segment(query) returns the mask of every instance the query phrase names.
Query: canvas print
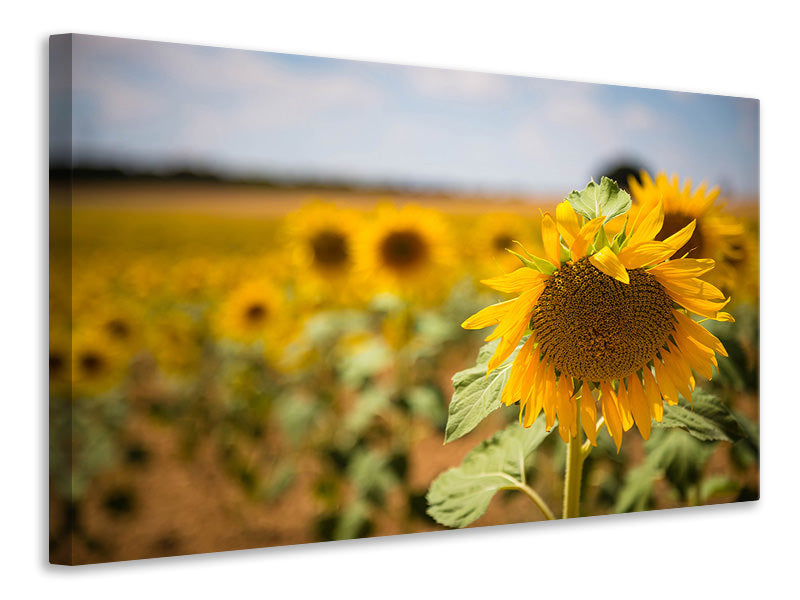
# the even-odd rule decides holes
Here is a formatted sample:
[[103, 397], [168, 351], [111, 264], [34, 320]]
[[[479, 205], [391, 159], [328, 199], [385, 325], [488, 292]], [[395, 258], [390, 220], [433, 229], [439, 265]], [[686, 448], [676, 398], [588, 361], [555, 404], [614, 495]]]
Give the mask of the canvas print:
[[759, 499], [759, 103], [751, 99], [82, 35], [57, 35], [50, 39], [49, 453], [50, 561], [74, 565], [750, 501]]

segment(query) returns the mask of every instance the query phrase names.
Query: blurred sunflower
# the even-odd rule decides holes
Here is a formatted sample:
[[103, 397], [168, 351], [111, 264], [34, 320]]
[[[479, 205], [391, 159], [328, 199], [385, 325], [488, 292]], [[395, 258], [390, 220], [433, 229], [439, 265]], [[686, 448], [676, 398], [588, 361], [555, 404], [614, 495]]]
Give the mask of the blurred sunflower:
[[691, 179], [685, 179], [682, 187], [677, 174], [669, 178], [662, 172], [657, 174], [654, 181], [646, 171], [640, 173], [641, 184], [634, 176], [628, 180], [634, 202], [630, 215], [650, 212], [655, 205], [662, 201], [665, 215], [663, 226], [655, 239], [661, 241], [672, 235], [692, 221], [696, 221], [696, 227], [690, 239], [677, 251], [677, 255], [692, 258], [713, 258], [717, 263], [717, 270], [710, 276], [710, 280], [719, 285], [730, 286], [736, 281], [736, 271], [725, 266], [727, 261], [739, 259], [745, 231], [743, 226], [736, 218], [722, 212], [722, 207], [715, 204], [721, 190], [715, 185], [709, 191], [707, 183], [701, 183], [693, 192]]
[[220, 308], [216, 321], [216, 330], [219, 336], [241, 343], [248, 344], [259, 342], [263, 344], [265, 356], [268, 360], [278, 359], [281, 355], [288, 328], [291, 327], [291, 321], [281, 294], [269, 281], [252, 281], [244, 284], [233, 291]]
[[542, 236], [546, 260], [530, 255], [522, 269], [482, 282], [500, 292], [521, 294], [515, 299], [487, 307], [465, 321], [462, 326], [471, 330], [498, 325], [487, 341], [500, 340], [487, 368], [492, 371], [512, 354], [528, 330], [530, 334], [513, 360], [501, 400], [508, 405], [520, 400], [520, 421], [528, 428], [543, 410], [548, 430], [558, 416], [560, 436], [566, 441], [577, 436], [580, 422], [589, 440], [596, 445], [597, 406], [591, 390], [598, 388], [604, 423], [619, 450], [624, 432], [635, 423], [645, 440], [649, 438], [652, 418], [659, 422], [663, 415], [663, 400], [676, 405], [679, 394], [690, 401], [695, 382], [692, 370], [710, 380], [717, 353], [727, 355], [720, 341], [688, 315], [688, 311], [718, 321], [733, 321], [732, 316], [720, 310], [729, 302], [718, 289], [698, 278], [713, 268], [714, 260], [681, 258], [668, 260], [691, 240], [695, 227], [694, 220], [661, 241], [655, 241], [665, 222], [664, 206], [657, 202], [648, 212], [642, 211], [613, 239], [604, 232], [605, 216], [588, 220], [578, 214], [567, 200], [558, 205], [555, 220], [548, 212], [542, 219]]
[[302, 273], [301, 277], [295, 278], [300, 297], [318, 302], [340, 301], [347, 302], [355, 299], [357, 286], [349, 285], [348, 281], [352, 273], [355, 236], [361, 227], [361, 217], [356, 211], [339, 208], [333, 204], [320, 201], [312, 201], [287, 217], [286, 227], [289, 238], [289, 251], [296, 273]]
[[75, 396], [100, 393], [107, 390], [120, 380], [124, 370], [125, 364], [124, 358], [119, 351], [106, 337], [96, 330], [81, 330], [74, 332], [72, 342], [71, 370], [73, 391]]
[[71, 376], [70, 370], [71, 356], [71, 337], [68, 330], [59, 327], [55, 327], [51, 324], [49, 335], [48, 362], [49, 380], [49, 390], [51, 396], [56, 396], [68, 393]]
[[533, 233], [538, 229], [531, 219], [517, 214], [497, 212], [479, 216], [480, 225], [465, 229], [464, 246], [477, 261], [476, 266], [480, 274], [496, 273], [498, 269], [505, 272], [509, 271], [518, 266], [518, 259], [508, 251], [518, 247], [517, 242], [534, 252], [540, 250], [538, 242]]
[[362, 228], [356, 241], [356, 267], [365, 287], [374, 291], [388, 291], [419, 300], [431, 300], [436, 298], [445, 290], [454, 273], [454, 255], [450, 230], [444, 217], [438, 211], [413, 205], [407, 205], [399, 209], [390, 204], [382, 204], [377, 208], [374, 222]]
[[202, 335], [200, 324], [192, 316], [181, 310], [172, 309], [158, 315], [149, 322], [149, 326], [146, 332], [147, 338], [147, 348], [152, 354], [162, 371], [176, 375], [184, 375], [198, 368], [202, 355]]
[[108, 302], [94, 314], [86, 319], [87, 325], [96, 330], [120, 353], [128, 357], [142, 348], [144, 334], [143, 327], [144, 318], [137, 306], [117, 298], [108, 298]]
[[172, 297], [179, 300], [194, 301], [201, 301], [206, 299], [217, 290], [222, 289], [222, 283], [224, 276], [218, 260], [213, 260], [206, 257], [191, 256], [174, 261], [170, 264], [169, 274], [166, 280], [168, 284], [167, 293]]
[[758, 303], [760, 295], [760, 257], [758, 228], [756, 223], [750, 222], [746, 224], [746, 233], [738, 241], [731, 244], [735, 255], [724, 260], [720, 266], [728, 272], [735, 273], [735, 277], [728, 277], [722, 286], [723, 290], [727, 288], [735, 290], [737, 303], [741, 302]]

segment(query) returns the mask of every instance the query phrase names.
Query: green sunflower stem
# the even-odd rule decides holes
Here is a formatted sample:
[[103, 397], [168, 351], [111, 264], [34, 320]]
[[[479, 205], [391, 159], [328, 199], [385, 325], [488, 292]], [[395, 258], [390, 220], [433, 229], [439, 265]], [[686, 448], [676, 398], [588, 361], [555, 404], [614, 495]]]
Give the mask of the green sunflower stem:
[[581, 436], [580, 404], [578, 400], [576, 408], [577, 414], [577, 433], [575, 437], [570, 438], [567, 450], [567, 460], [564, 481], [564, 492], [562, 517], [563, 519], [578, 517], [580, 505], [580, 494], [583, 463], [589, 452], [584, 452]]

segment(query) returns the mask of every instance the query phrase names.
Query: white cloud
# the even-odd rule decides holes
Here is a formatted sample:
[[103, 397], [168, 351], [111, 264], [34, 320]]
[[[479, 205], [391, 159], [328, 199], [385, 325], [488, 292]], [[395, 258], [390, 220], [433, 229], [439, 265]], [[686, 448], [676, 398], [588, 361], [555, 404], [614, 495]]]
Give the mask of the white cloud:
[[[226, 123], [231, 127], [260, 128], [287, 126], [339, 107], [362, 109], [377, 105], [383, 96], [376, 86], [347, 72], [302, 72], [288, 69], [277, 60], [264, 53], [108, 38], [81, 37], [77, 40], [74, 64], [74, 88], [77, 93], [91, 96], [101, 111], [96, 116], [113, 124], [140, 119], [145, 122], [160, 111], [167, 111], [176, 118], [184, 120], [187, 133], [207, 123], [213, 128]], [[203, 104], [214, 100], [213, 107]]]
[[478, 101], [495, 100], [505, 97], [509, 94], [511, 86], [508, 76], [450, 70], [416, 67], [404, 67], [405, 75], [417, 92], [429, 98], [444, 100], [465, 101]]

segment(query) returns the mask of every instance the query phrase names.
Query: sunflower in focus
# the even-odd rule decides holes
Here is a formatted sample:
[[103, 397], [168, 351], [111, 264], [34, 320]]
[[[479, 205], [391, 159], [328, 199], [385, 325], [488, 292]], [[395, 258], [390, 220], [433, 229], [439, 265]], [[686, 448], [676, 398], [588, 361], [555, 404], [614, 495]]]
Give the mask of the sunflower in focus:
[[[699, 278], [714, 267], [713, 259], [671, 258], [691, 241], [697, 223], [691, 221], [670, 235], [657, 240], [666, 223], [664, 205], [659, 202], [630, 216], [615, 236], [605, 231], [606, 222], [627, 212], [631, 199], [605, 177], [599, 186], [593, 182], [582, 192], [575, 192], [557, 207], [555, 219], [548, 212], [542, 218], [542, 237], [545, 259], [528, 254], [521, 269], [482, 282], [498, 291], [520, 296], [480, 310], [461, 325], [469, 330], [498, 325], [487, 341], [500, 340], [488, 366], [489, 371], [502, 366], [522, 342], [513, 362], [501, 398], [506, 405], [520, 401], [520, 422], [528, 428], [543, 410], [549, 431], [558, 416], [559, 433], [565, 442], [577, 436], [580, 423], [591, 444], [596, 445], [598, 396], [604, 424], [619, 450], [623, 433], [635, 424], [645, 440], [649, 438], [652, 420], [662, 421], [664, 400], [674, 406], [680, 394], [690, 402], [696, 373], [710, 380], [717, 353], [727, 355], [720, 341], [692, 318], [691, 313], [721, 322], [734, 320], [722, 309], [728, 302], [720, 290]], [[592, 210], [599, 189], [614, 199], [615, 211]]]
[[301, 296], [320, 301], [338, 300], [346, 302], [354, 299], [356, 287], [348, 284], [352, 271], [354, 256], [354, 240], [361, 226], [361, 218], [357, 211], [339, 208], [332, 204], [319, 201], [312, 201], [287, 217], [287, 232], [289, 236], [289, 247], [292, 263], [298, 273], [302, 273], [302, 277], [297, 278], [298, 288]]
[[436, 210], [413, 205], [407, 205], [399, 209], [390, 204], [382, 204], [376, 210], [375, 221], [362, 229], [356, 241], [356, 268], [364, 286], [379, 292], [390, 292], [420, 300], [432, 300], [438, 297], [446, 287], [453, 274], [454, 258], [449, 227], [443, 215]]
[[662, 229], [656, 236], [656, 240], [663, 241], [693, 221], [697, 224], [691, 237], [678, 251], [678, 255], [694, 258], [713, 258], [718, 268], [709, 277], [715, 284], [727, 287], [733, 286], [736, 280], [736, 270], [728, 266], [730, 262], [740, 261], [745, 230], [742, 224], [732, 216], [722, 212], [722, 207], [715, 203], [721, 191], [716, 185], [709, 190], [707, 183], [701, 183], [693, 192], [691, 179], [685, 179], [682, 186], [677, 174], [669, 178], [663, 172], [656, 175], [655, 180], [644, 170], [640, 173], [641, 183], [631, 176], [628, 181], [634, 203], [631, 211], [632, 215], [642, 212], [647, 213], [659, 202], [663, 203], [665, 217]]

